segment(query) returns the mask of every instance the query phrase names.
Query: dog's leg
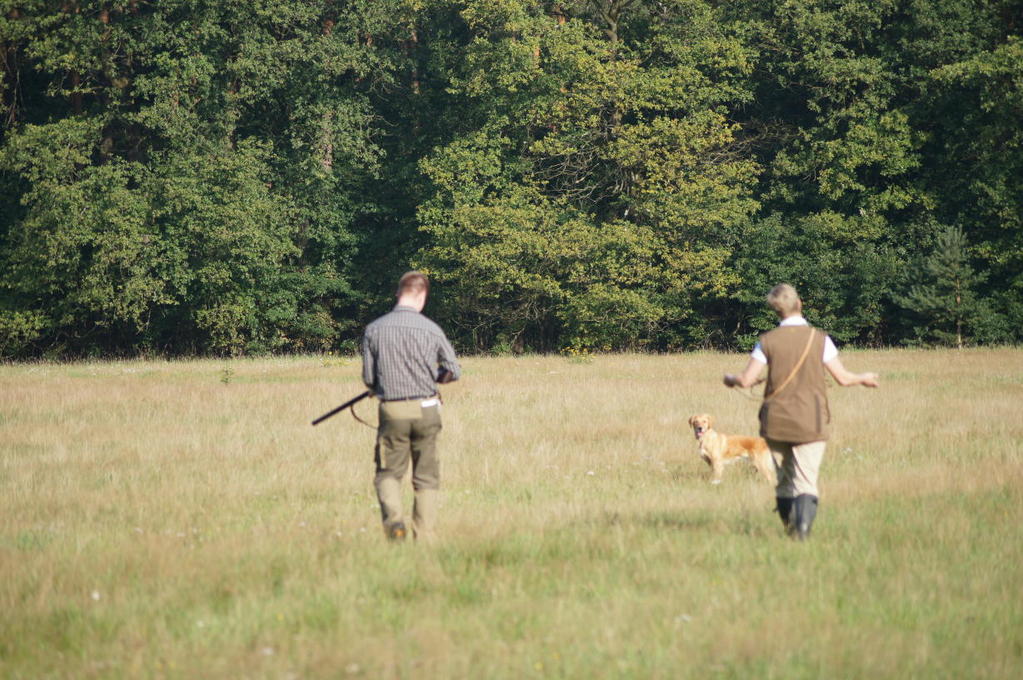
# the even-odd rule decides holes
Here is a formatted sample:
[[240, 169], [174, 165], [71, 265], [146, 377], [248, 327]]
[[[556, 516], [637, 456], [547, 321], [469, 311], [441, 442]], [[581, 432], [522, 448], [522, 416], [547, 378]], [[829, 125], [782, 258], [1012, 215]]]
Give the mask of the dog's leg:
[[776, 485], [776, 478], [774, 462], [769, 451], [761, 454], [752, 456], [754, 464], [759, 471], [772, 485]]
[[720, 484], [722, 481], [722, 477], [724, 465], [723, 461], [720, 457], [716, 457], [711, 460], [712, 471], [713, 475], [711, 482], [713, 484]]

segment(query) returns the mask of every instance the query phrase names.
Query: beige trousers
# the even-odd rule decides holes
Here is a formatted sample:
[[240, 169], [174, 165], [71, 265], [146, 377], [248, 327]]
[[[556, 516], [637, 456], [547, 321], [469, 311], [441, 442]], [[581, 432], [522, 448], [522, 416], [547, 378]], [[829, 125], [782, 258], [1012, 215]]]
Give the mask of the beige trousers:
[[786, 443], [768, 439], [767, 442], [776, 462], [777, 477], [776, 496], [780, 498], [795, 498], [804, 494], [820, 497], [817, 485], [819, 472], [827, 441], [820, 441], [801, 444]]
[[439, 402], [435, 399], [380, 402], [379, 421], [375, 453], [376, 474], [374, 482], [378, 497], [385, 532], [399, 522], [404, 523], [401, 483], [412, 461], [412, 481], [415, 494], [413, 513], [413, 529], [417, 538], [428, 538], [435, 525], [440, 474], [436, 445], [437, 436], [442, 427]]

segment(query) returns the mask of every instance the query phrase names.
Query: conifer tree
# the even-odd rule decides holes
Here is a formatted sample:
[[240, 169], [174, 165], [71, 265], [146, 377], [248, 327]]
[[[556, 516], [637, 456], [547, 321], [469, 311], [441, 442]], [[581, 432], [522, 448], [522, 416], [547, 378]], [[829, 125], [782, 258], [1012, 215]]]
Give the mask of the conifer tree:
[[984, 281], [985, 275], [975, 271], [970, 264], [966, 238], [960, 226], [949, 226], [938, 233], [932, 252], [922, 263], [917, 280], [901, 300], [903, 306], [922, 317], [925, 326], [917, 331], [918, 335], [961, 349], [970, 338], [971, 331], [981, 325], [990, 313], [985, 301], [978, 296], [977, 289]]

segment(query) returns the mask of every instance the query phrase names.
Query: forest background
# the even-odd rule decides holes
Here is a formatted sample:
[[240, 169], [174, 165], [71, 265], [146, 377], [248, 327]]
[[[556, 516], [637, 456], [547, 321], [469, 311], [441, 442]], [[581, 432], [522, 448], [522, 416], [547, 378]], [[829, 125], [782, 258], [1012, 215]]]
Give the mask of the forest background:
[[773, 323], [762, 297], [779, 280], [798, 286], [813, 320], [842, 342], [862, 345], [1019, 343], [1023, 334], [1023, 2], [1005, 0], [597, 0], [566, 2], [523, 0], [182, 0], [61, 1], [1, 0], [0, 5], [0, 358], [267, 353], [352, 350], [365, 322], [391, 305], [395, 278], [408, 267], [423, 268], [436, 282], [428, 313], [443, 325], [463, 352], [742, 349]]

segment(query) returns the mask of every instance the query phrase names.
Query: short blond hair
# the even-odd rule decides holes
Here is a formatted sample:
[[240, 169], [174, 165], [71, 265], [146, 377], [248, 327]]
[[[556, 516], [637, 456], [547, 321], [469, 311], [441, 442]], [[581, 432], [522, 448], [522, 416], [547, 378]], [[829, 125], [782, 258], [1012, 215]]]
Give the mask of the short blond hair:
[[422, 292], [429, 293], [429, 281], [426, 275], [418, 271], [409, 271], [402, 275], [398, 283], [397, 290], [398, 297], [406, 293], [417, 293]]
[[795, 288], [786, 282], [775, 286], [768, 294], [766, 298], [768, 305], [777, 312], [779, 316], [784, 317], [790, 316], [800, 311], [801, 307], [801, 300]]

